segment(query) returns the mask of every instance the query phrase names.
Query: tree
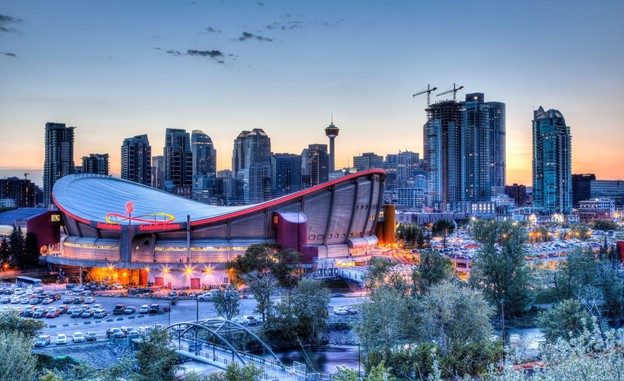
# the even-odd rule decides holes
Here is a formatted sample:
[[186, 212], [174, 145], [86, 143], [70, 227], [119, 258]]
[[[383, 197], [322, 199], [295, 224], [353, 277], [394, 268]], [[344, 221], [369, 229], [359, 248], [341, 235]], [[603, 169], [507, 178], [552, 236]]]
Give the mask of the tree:
[[403, 344], [410, 344], [418, 341], [423, 336], [422, 319], [422, 306], [419, 300], [415, 298], [406, 298], [400, 291], [390, 287], [380, 287], [377, 291], [371, 294], [368, 300], [361, 305], [361, 315], [360, 322], [356, 326], [356, 330], [365, 358], [373, 351], [384, 353]]
[[423, 248], [425, 241], [425, 236], [422, 229], [416, 224], [399, 224], [396, 229], [396, 233], [397, 239], [403, 242], [403, 247], [408, 248]]
[[25, 268], [34, 268], [39, 266], [39, 250], [34, 233], [27, 233], [24, 243], [23, 259], [22, 261]]
[[431, 287], [429, 296], [425, 303], [426, 308], [425, 312], [431, 337], [439, 343], [444, 356], [448, 355], [450, 347], [462, 346], [473, 343], [480, 344], [488, 342], [493, 332], [493, 328], [489, 320], [494, 310], [486, 301], [481, 293], [452, 282], [444, 282]]
[[455, 228], [455, 225], [453, 221], [451, 221], [443, 219], [440, 219], [434, 223], [432, 229], [432, 234], [435, 236], [442, 236], [446, 237], [452, 234]]
[[522, 227], [507, 221], [492, 221], [478, 220], [473, 223], [471, 233], [473, 238], [482, 245], [473, 260], [473, 265], [470, 275], [470, 282], [472, 286], [481, 289], [487, 300], [501, 312], [513, 316], [517, 316], [527, 311], [533, 299], [532, 276], [530, 268], [525, 263], [525, 247], [526, 235]]
[[332, 380], [335, 381], [358, 381], [358, 374], [352, 369], [347, 367], [339, 366], [337, 368], [337, 373], [333, 375]]
[[240, 284], [244, 283], [244, 276], [251, 273], [272, 273], [275, 277], [281, 286], [289, 289], [295, 286], [298, 282], [300, 278], [299, 266], [301, 258], [301, 254], [296, 251], [290, 249], [280, 250], [278, 244], [267, 243], [250, 245], [243, 256], [237, 256], [235, 260], [227, 263], [225, 268], [228, 268], [231, 277], [236, 283]]
[[168, 332], [163, 329], [156, 329], [151, 331], [138, 345], [138, 349], [135, 355], [138, 371], [134, 374], [133, 379], [137, 381], [150, 381], [152, 380], [175, 381], [175, 372], [180, 368], [176, 364], [178, 356], [174, 349], [170, 347]]
[[227, 320], [231, 320], [232, 318], [240, 313], [240, 301], [239, 292], [233, 288], [228, 288], [224, 290], [218, 290], [220, 291], [212, 295], [212, 299], [217, 315], [223, 317]]
[[391, 375], [390, 370], [385, 367], [385, 363], [383, 361], [378, 364], [370, 369], [366, 378], [366, 381], [394, 381], [397, 379]]
[[2, 241], [0, 244], [0, 265], [1, 267], [4, 263], [8, 263], [11, 262], [11, 255], [10, 246], [6, 238], [7, 237], [3, 237]]
[[593, 229], [597, 230], [606, 231], [617, 230], [619, 225], [615, 222], [607, 220], [597, 220], [593, 222]]
[[10, 246], [9, 244], [11, 262], [21, 269], [24, 265], [23, 261], [24, 257], [24, 239], [21, 228], [15, 225], [12, 232], [10, 236]]
[[386, 257], [373, 257], [369, 264], [365, 282], [366, 286], [371, 292], [375, 292], [379, 288], [389, 286], [400, 291], [404, 294], [408, 293], [409, 286], [406, 281], [400, 269], [395, 261]]
[[554, 342], [558, 339], [571, 339], [580, 335], [585, 330], [591, 328], [592, 320], [589, 314], [576, 299], [568, 299], [539, 314], [537, 323], [545, 337], [547, 342]]
[[37, 360], [31, 353], [31, 338], [20, 333], [14, 332], [7, 332], [0, 329], [0, 380], [25, 381], [30, 381], [35, 380], [37, 375], [36, 366]]
[[427, 294], [430, 287], [445, 280], [449, 280], [453, 277], [454, 271], [451, 261], [447, 258], [432, 250], [425, 250], [420, 252], [420, 260], [418, 265], [412, 272], [412, 279], [417, 293], [423, 295]]
[[312, 342], [316, 344], [320, 343], [321, 336], [326, 330], [326, 322], [328, 317], [327, 310], [331, 297], [329, 289], [320, 281], [313, 279], [303, 279], [297, 288], [293, 290], [292, 294], [286, 295], [277, 308], [279, 315], [277, 321], [272, 323], [273, 331], [280, 331], [285, 338], [293, 340], [297, 338], [303, 341]]
[[44, 326], [44, 323], [39, 320], [20, 318], [15, 311], [8, 311], [0, 314], [0, 332], [17, 334], [21, 334], [26, 340], [30, 341], [35, 338], [35, 337]]
[[231, 362], [228, 366], [225, 372], [211, 373], [208, 377], [208, 381], [260, 381], [263, 374], [263, 370], [252, 363], [249, 363], [242, 367], [236, 362]]
[[264, 322], [268, 322], [268, 318], [272, 313], [273, 303], [270, 296], [276, 291], [277, 285], [277, 279], [272, 273], [268, 273], [253, 271], [253, 272], [246, 274], [242, 278], [252, 292], [257, 302], [255, 311], [261, 314]]

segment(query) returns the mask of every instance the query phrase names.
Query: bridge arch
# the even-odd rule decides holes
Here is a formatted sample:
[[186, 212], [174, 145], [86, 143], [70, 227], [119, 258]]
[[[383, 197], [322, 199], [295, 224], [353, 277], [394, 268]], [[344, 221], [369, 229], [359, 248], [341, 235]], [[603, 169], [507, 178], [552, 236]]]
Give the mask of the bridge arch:
[[252, 338], [252, 340], [258, 344], [272, 356], [274, 363], [283, 368], [284, 366], [279, 359], [266, 343], [263, 341], [254, 333], [246, 327], [230, 320], [214, 319], [206, 319], [206, 320], [176, 323], [168, 326], [164, 329], [175, 332], [179, 339], [191, 330], [208, 332], [223, 345], [233, 352], [231, 353], [244, 365], [247, 361], [240, 355], [241, 350], [236, 348], [230, 340], [226, 337], [233, 332], [237, 333], [241, 332], [246, 335]]

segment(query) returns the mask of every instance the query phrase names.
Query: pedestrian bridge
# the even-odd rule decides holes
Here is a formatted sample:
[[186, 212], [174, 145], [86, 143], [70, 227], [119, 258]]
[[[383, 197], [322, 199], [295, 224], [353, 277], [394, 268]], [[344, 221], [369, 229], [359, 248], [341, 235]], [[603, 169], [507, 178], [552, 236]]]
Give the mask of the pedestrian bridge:
[[305, 380], [308, 375], [305, 364], [295, 362], [293, 366], [285, 366], [270, 348], [253, 332], [241, 324], [229, 320], [219, 319], [209, 319], [205, 320], [173, 324], [167, 327], [173, 344], [177, 347], [176, 352], [181, 355], [225, 370], [230, 363], [235, 362], [242, 366], [252, 363], [264, 370], [263, 380]]

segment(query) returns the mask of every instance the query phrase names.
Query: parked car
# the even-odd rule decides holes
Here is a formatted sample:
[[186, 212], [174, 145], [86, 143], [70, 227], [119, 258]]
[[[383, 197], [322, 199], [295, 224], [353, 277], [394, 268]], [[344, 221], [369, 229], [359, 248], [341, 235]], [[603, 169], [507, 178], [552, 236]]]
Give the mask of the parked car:
[[57, 335], [56, 340], [56, 345], [62, 345], [67, 343], [67, 336], [64, 334], [61, 333]]
[[110, 338], [123, 338], [125, 337], [125, 333], [119, 328], [110, 328], [106, 330], [107, 337]]
[[32, 317], [35, 318], [42, 318], [46, 316], [47, 312], [48, 311], [44, 308], [38, 308], [33, 312]]
[[94, 297], [88, 296], [90, 297], [86, 297], [84, 301], [85, 304], [92, 304], [96, 302], [94, 301], [96, 301]]
[[197, 299], [201, 302], [205, 302], [212, 301], [212, 295], [208, 293], [206, 293], [198, 296]]
[[53, 308], [49, 309], [46, 315], [46, 318], [54, 318], [60, 316], [61, 313], [59, 309]]
[[87, 342], [88, 341], [97, 341], [97, 334], [94, 332], [87, 332], [85, 336]]
[[137, 338], [139, 335], [139, 333], [135, 328], [129, 327], [126, 331], [127, 336], [131, 338]]
[[50, 344], [50, 335], [38, 335], [35, 341], [35, 347], [44, 347]]
[[149, 314], [156, 314], [158, 313], [160, 308], [159, 309], [159, 304], [152, 304], [149, 308]]
[[338, 307], [336, 307], [335, 309], [334, 307], [333, 313], [336, 315], [342, 316], [344, 315], [348, 315], [349, 313], [346, 309]]
[[42, 300], [42, 304], [50, 304], [54, 302], [54, 299], [50, 298], [46, 298]]
[[93, 310], [87, 309], [88, 310], [84, 310], [81, 315], [82, 318], [89, 318], [93, 316], [94, 314]]
[[94, 312], [93, 317], [96, 318], [103, 318], [107, 316], [108, 314], [106, 310], [102, 309], [95, 309]]
[[113, 312], [114, 315], [118, 315], [122, 314], [126, 307], [124, 304], [118, 304], [114, 307]]
[[74, 332], [72, 336], [72, 340], [73, 342], [78, 343], [84, 342], [87, 340], [82, 332]]
[[62, 301], [63, 304], [73, 304], [74, 302], [74, 298], [72, 297], [64, 297]]
[[140, 307], [139, 312], [141, 314], [147, 314], [149, 311], [149, 306], [146, 304], [145, 304]]
[[77, 296], [79, 297], [74, 298], [74, 304], [81, 304], [85, 302], [85, 298], [81, 296]]
[[126, 314], [134, 314], [136, 311], [136, 307], [134, 306], [128, 306], [124, 309], [123, 313]]

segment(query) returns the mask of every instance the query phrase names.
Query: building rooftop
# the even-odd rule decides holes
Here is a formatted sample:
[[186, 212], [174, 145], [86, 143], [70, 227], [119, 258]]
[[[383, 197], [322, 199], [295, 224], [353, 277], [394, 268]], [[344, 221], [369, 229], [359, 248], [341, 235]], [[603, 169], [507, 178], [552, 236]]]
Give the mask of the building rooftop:
[[0, 225], [15, 225], [15, 222], [21, 220], [28, 220], [32, 218], [36, 217], [44, 213], [48, 212], [48, 208], [20, 208], [0, 213]]

